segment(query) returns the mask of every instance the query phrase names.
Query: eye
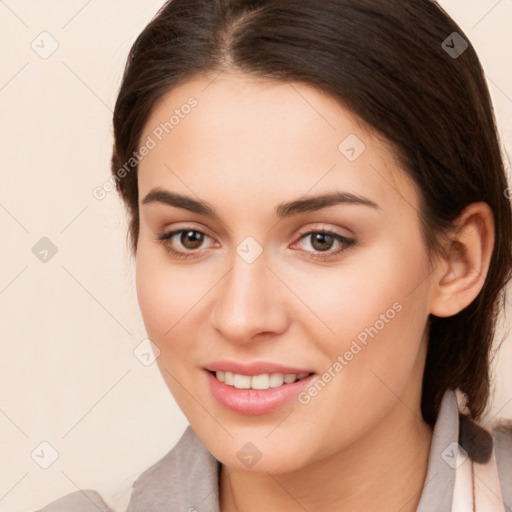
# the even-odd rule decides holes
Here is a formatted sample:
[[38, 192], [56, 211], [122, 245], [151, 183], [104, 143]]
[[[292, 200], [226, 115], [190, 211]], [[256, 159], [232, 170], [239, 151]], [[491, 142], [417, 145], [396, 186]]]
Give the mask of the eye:
[[[189, 228], [185, 229], [174, 230], [167, 233], [160, 233], [156, 238], [173, 257], [180, 259], [199, 257], [202, 251], [197, 251], [203, 244], [206, 238], [211, 238], [201, 230]], [[299, 243], [309, 238], [311, 247], [313, 247], [313, 251], [305, 250], [308, 254], [308, 258], [320, 260], [333, 259], [340, 253], [348, 249], [356, 243], [355, 239], [348, 238], [338, 233], [327, 230], [319, 230], [301, 233]], [[336, 243], [340, 245], [337, 249], [331, 250]], [[178, 243], [181, 248], [176, 248], [173, 241]]]
[[[333, 258], [342, 252], [353, 246], [356, 242], [354, 239], [348, 238], [338, 233], [327, 230], [321, 230], [317, 231], [311, 231], [301, 234], [299, 242], [309, 238], [311, 247], [313, 247], [313, 251], [305, 251], [309, 253], [308, 258], [324, 260]], [[333, 251], [330, 250], [337, 241], [339, 247]]]
[[[210, 237], [200, 230], [194, 229], [179, 229], [166, 233], [162, 233], [157, 236], [157, 240], [164, 245], [165, 249], [176, 258], [183, 259], [193, 257], [197, 257], [196, 250], [201, 246], [205, 239], [205, 237], [210, 238]], [[173, 247], [169, 242], [172, 242], [176, 235], [180, 235], [177, 239], [185, 251]], [[195, 251], [190, 253], [186, 251]]]

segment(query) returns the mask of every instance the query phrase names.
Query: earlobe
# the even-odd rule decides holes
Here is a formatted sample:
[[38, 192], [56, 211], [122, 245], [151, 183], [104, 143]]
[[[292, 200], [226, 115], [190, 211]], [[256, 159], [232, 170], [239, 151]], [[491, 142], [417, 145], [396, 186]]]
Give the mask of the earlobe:
[[477, 297], [485, 282], [494, 246], [495, 233], [493, 213], [485, 202], [473, 203], [466, 208], [456, 221], [457, 228], [448, 234], [448, 239], [444, 246], [445, 252], [438, 262], [434, 275], [434, 287], [431, 299], [431, 306], [430, 313], [439, 317], [447, 317], [455, 315], [466, 307]]

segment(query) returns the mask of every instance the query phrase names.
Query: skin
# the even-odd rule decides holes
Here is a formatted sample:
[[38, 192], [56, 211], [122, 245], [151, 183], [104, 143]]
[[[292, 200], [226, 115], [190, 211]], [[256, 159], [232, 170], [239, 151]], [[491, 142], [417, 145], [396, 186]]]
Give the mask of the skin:
[[[493, 217], [485, 203], [475, 203], [461, 216], [459, 229], [443, 242], [447, 253], [429, 262], [420, 229], [418, 191], [396, 161], [388, 146], [345, 108], [320, 91], [302, 85], [271, 82], [228, 71], [216, 76], [199, 76], [170, 91], [158, 102], [146, 123], [141, 141], [193, 95], [199, 104], [173, 128], [141, 162], [138, 173], [140, 228], [136, 259], [136, 281], [139, 304], [149, 338], [159, 347], [158, 365], [166, 384], [203, 444], [222, 464], [220, 479], [220, 511], [379, 510], [416, 511], [425, 477], [433, 431], [421, 417], [420, 403], [429, 313], [449, 317], [470, 303], [483, 285], [494, 241]], [[294, 399], [274, 412], [250, 417], [224, 409], [210, 393], [202, 367], [215, 360], [268, 361], [304, 368], [321, 375], [350, 347], [352, 341], [398, 302], [402, 308], [306, 406]], [[274, 209], [283, 202], [336, 190], [345, 191], [373, 200], [379, 207], [351, 204], [340, 204], [278, 220]], [[220, 220], [164, 204], [142, 204], [145, 196], [156, 187], [206, 201], [219, 215]], [[366, 150], [352, 163], [337, 148], [350, 133], [365, 143]], [[235, 250], [247, 236], [253, 236], [264, 252], [250, 265]], [[320, 245], [312, 234], [300, 240], [300, 234], [328, 229], [357, 242], [349, 248], [334, 240]], [[155, 237], [175, 229], [196, 229], [207, 234], [198, 245], [178, 235], [164, 244]], [[263, 455], [250, 469], [236, 455], [245, 442], [252, 442]], [[176, 259], [165, 246], [194, 255], [187, 259]], [[324, 261], [307, 256], [329, 253], [341, 252]]]

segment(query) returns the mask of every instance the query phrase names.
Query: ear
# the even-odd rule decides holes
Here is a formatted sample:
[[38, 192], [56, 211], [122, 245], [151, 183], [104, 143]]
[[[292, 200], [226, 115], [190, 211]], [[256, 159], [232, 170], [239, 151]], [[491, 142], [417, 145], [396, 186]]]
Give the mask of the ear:
[[455, 315], [466, 307], [477, 297], [485, 282], [493, 250], [495, 237], [495, 227], [493, 214], [488, 204], [481, 202], [470, 204], [462, 213], [455, 222], [456, 228], [448, 234], [447, 241], [443, 243], [443, 255], [439, 258], [434, 271], [433, 290], [431, 296], [430, 313], [439, 317], [447, 317]]

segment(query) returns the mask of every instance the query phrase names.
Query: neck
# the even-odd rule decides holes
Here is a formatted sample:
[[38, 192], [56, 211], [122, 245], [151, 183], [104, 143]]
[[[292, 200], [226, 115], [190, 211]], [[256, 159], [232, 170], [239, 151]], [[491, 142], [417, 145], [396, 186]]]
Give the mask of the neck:
[[305, 510], [365, 511], [398, 510], [402, 512], [415, 512], [419, 502], [426, 475], [432, 434], [432, 428], [422, 421], [420, 411], [412, 412], [399, 400], [388, 415], [373, 429], [353, 444], [330, 456], [293, 472], [277, 474], [249, 472], [229, 469], [223, 464], [221, 469], [219, 498], [221, 512], [254, 512], [264, 510], [271, 512], [283, 512]]

